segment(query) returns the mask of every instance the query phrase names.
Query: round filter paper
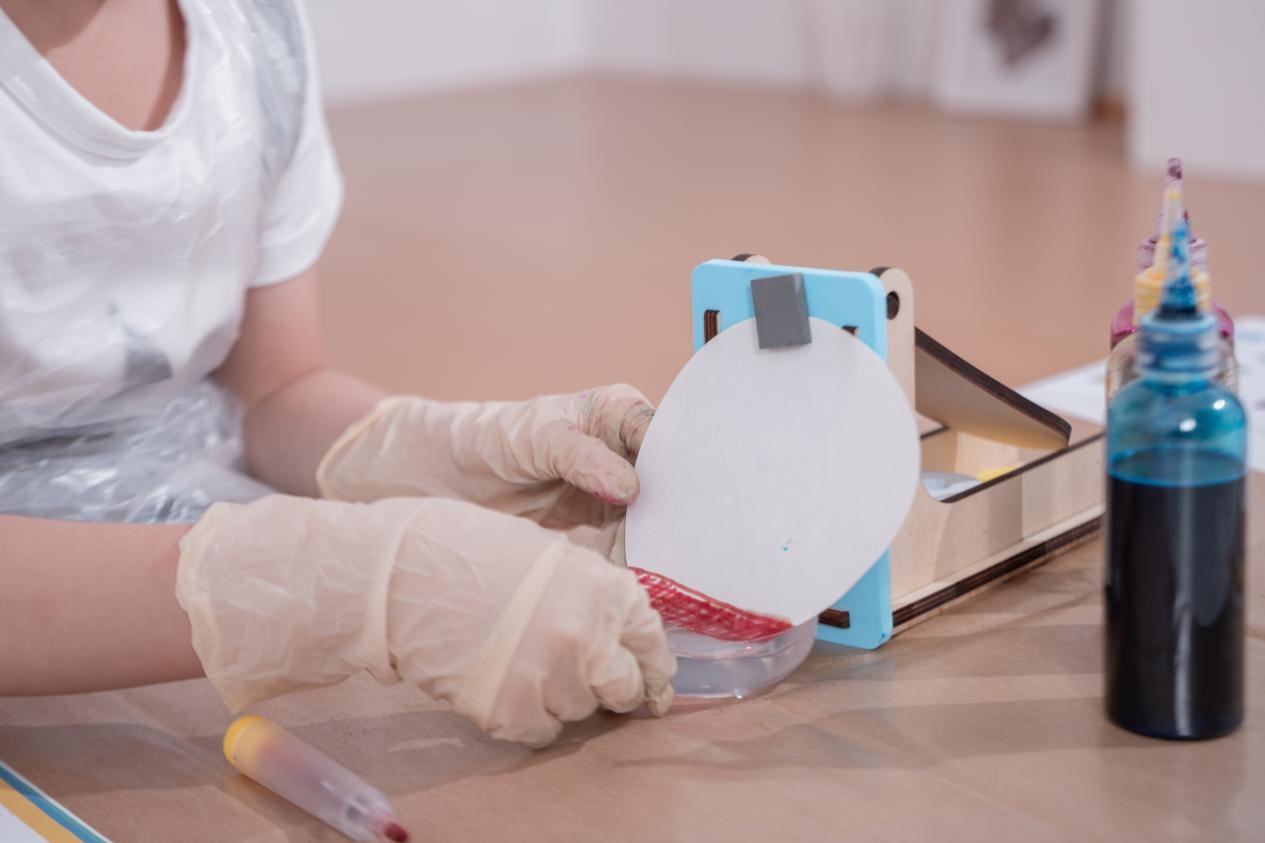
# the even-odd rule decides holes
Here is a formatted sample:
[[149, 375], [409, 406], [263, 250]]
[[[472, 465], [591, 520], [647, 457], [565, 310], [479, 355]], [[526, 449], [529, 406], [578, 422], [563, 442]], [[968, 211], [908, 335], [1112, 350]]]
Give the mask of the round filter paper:
[[785, 618], [795, 625], [811, 619], [843, 596], [877, 560], [901, 528], [918, 482], [919, 444], [915, 420], [902, 391], [883, 361], [859, 340], [835, 325], [811, 318], [811, 344], [765, 351], [758, 348], [755, 319], [748, 319], [720, 333], [693, 356], [670, 387], [649, 428], [637, 460], [642, 494], [627, 513], [626, 539], [628, 564], [666, 575], [684, 585], [741, 608]]

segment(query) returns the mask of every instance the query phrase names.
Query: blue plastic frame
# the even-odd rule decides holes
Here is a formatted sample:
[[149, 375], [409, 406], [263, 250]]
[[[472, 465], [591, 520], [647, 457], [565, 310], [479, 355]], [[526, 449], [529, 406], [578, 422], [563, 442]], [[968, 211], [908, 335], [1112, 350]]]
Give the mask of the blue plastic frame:
[[[697, 266], [693, 272], [691, 289], [694, 352], [704, 345], [704, 313], [709, 310], [718, 312], [718, 332], [754, 316], [750, 284], [756, 278], [797, 273], [803, 276], [810, 316], [855, 329], [855, 335], [887, 361], [886, 293], [878, 278], [869, 272], [848, 272], [791, 266], [759, 264], [727, 260], [711, 260]], [[849, 613], [850, 627], [845, 629], [818, 624], [817, 639], [865, 649], [876, 648], [892, 636], [890, 552], [886, 550], [861, 579], [832, 607]]]

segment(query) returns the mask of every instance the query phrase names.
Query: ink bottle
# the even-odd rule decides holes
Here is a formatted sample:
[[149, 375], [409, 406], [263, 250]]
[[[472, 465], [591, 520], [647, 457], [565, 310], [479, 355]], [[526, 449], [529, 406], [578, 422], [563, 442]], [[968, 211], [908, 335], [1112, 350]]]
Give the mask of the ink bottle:
[[1108, 717], [1125, 729], [1157, 738], [1198, 739], [1228, 734], [1240, 724], [1244, 713], [1246, 416], [1235, 394], [1218, 382], [1224, 351], [1215, 316], [1199, 308], [1190, 269], [1187, 224], [1179, 219], [1173, 225], [1165, 286], [1159, 308], [1143, 318], [1138, 334], [1138, 378], [1122, 388], [1108, 409], [1107, 436], [1108, 483], [1105, 599], [1106, 621], [1105, 695]]

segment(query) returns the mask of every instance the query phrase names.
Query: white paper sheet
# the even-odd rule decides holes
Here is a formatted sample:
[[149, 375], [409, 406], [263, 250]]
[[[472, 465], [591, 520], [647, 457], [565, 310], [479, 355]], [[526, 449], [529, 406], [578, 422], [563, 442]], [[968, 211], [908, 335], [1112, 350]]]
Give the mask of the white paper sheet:
[[[1249, 415], [1249, 463], [1254, 470], [1265, 471], [1265, 317], [1249, 315], [1236, 318], [1235, 352], [1239, 367], [1239, 395]], [[1104, 380], [1106, 363], [1105, 359], [1039, 381], [1020, 390], [1026, 397], [1055, 412], [1105, 425], [1105, 393]]]
[[1024, 387], [1018, 390], [1026, 397], [1045, 408], [1060, 414], [1085, 420], [1101, 425], [1105, 424], [1105, 381], [1106, 359], [1055, 375]]
[[830, 323], [811, 318], [812, 343], [798, 348], [759, 350], [754, 320], [747, 320], [720, 333], [693, 356], [669, 389], [650, 427], [636, 464], [643, 491], [628, 513], [626, 541], [629, 563], [664, 575], [734, 605], [803, 623], [834, 603], [863, 575], [891, 542], [905, 518], [919, 479], [919, 445], [914, 415], [887, 366], [865, 344]]
[[1250, 428], [1248, 446], [1250, 467], [1257, 471], [1265, 471], [1265, 317], [1257, 316], [1235, 317], [1235, 344], [1236, 356], [1239, 367], [1239, 396], [1247, 411]]

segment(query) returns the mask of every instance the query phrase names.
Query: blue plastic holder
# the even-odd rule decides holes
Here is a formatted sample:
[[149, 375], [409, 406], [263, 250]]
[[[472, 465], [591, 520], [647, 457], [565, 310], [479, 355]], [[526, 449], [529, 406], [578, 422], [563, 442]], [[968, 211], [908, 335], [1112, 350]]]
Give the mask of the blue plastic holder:
[[[692, 276], [693, 341], [696, 353], [711, 336], [755, 315], [751, 286], [753, 279], [792, 274], [802, 275], [809, 315], [838, 325], [852, 332], [882, 359], [887, 361], [886, 292], [878, 278], [870, 272], [848, 272], [727, 260], [710, 260], [696, 267]], [[832, 608], [848, 614], [848, 628], [818, 624], [817, 639], [872, 650], [892, 636], [890, 554], [887, 550], [863, 576]]]

